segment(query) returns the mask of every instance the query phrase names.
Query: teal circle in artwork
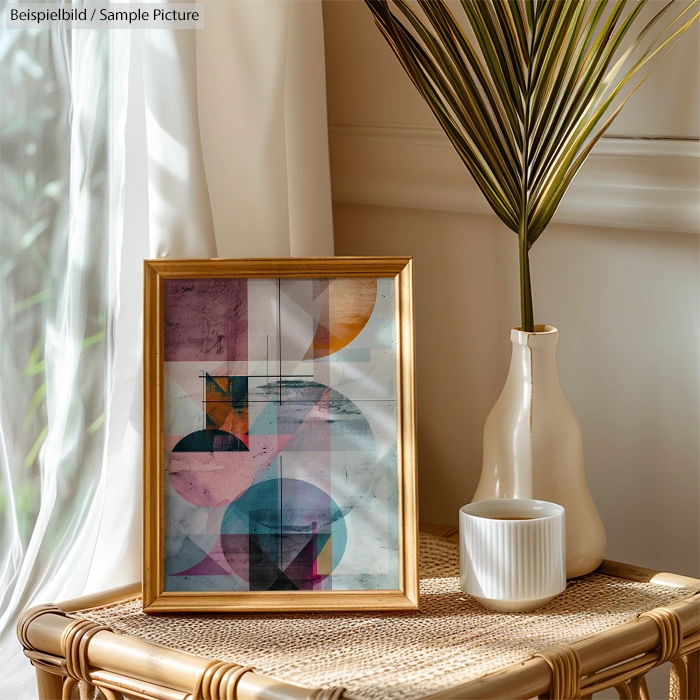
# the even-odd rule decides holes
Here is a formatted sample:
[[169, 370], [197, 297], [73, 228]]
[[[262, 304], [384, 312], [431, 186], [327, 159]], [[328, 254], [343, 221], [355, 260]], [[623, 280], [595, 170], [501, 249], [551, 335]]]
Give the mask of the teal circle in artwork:
[[301, 479], [275, 478], [253, 484], [245, 493], [227, 507], [221, 525], [221, 543], [224, 556], [239, 576], [246, 573], [251, 590], [310, 590], [323, 588], [323, 580], [332, 573], [342, 559], [347, 543], [347, 530], [344, 514], [331, 496], [319, 487]]

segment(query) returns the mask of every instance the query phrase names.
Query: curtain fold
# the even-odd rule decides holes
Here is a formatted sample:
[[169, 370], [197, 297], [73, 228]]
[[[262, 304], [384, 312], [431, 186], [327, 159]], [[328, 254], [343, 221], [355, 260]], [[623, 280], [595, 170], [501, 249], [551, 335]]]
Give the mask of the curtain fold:
[[[3, 446], [0, 512], [4, 530], [13, 532], [12, 543], [3, 542], [0, 623], [0, 676], [6, 697], [32, 697], [31, 670], [17, 645], [14, 628], [20, 612], [38, 601], [55, 601], [83, 590], [95, 542], [104, 486], [104, 426], [112, 377], [114, 274], [111, 267], [114, 227], [113, 206], [119, 199], [121, 180], [111, 181], [121, 170], [120, 150], [112, 148], [112, 107], [124, 103], [109, 77], [124, 67], [124, 55], [114, 50], [109, 33], [90, 29], [73, 33], [61, 26], [37, 31], [19, 30], [2, 56], [3, 79], [10, 79], [0, 92], [13, 91], [13, 100], [3, 100], [0, 115], [0, 196], [0, 258], [4, 265], [0, 283], [0, 329], [2, 360], [0, 367], [0, 440]], [[11, 66], [24, 65], [13, 77]]]
[[332, 208], [327, 122], [325, 60], [322, 7], [320, 0], [290, 3], [287, 55], [287, 77], [285, 93], [285, 129], [286, 139], [290, 253], [293, 256], [333, 255]]
[[321, 0], [237, 0], [233, 2], [205, 1], [205, 29], [197, 35], [197, 64], [202, 145], [220, 257], [333, 255], [333, 241], [327, 130], [323, 32]]
[[272, 256], [333, 254], [320, 0], [206, 1], [204, 30], [67, 31], [52, 27], [31, 35], [0, 28], [0, 80], [21, 82], [22, 100], [0, 106], [0, 499], [0, 672], [6, 696], [18, 699], [36, 697], [31, 666], [21, 654], [13, 627], [26, 607], [121, 585], [141, 576], [141, 343], [143, 258], [156, 257]]
[[128, 115], [124, 131], [127, 178], [138, 177], [139, 171], [146, 175], [137, 186], [127, 187], [124, 205], [125, 224], [120, 234], [117, 256], [119, 269], [115, 321], [115, 352], [112, 365], [115, 377], [110, 403], [105, 459], [107, 463], [105, 498], [103, 502], [98, 538], [84, 592], [89, 593], [115, 587], [139, 580], [141, 571], [142, 364], [141, 360], [143, 291], [142, 274], [144, 259], [164, 257], [183, 258], [209, 258], [218, 255], [199, 137], [196, 65], [196, 32], [185, 30], [144, 30], [133, 33], [130, 50], [131, 62], [128, 90]]

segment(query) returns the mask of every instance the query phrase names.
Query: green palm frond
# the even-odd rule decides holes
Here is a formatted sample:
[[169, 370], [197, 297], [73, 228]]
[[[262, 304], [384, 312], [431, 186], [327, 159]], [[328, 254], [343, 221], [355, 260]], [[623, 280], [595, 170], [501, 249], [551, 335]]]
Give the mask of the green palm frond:
[[[365, 0], [376, 24], [419, 92], [423, 96], [496, 215], [518, 235], [520, 251], [522, 329], [534, 330], [529, 271], [529, 251], [550, 222], [577, 172], [631, 95], [639, 88], [655, 65], [668, 53], [698, 16], [698, 0], [654, 0], [661, 8], [634, 36], [632, 31], [649, 0], [461, 0], [459, 4], [461, 23], [444, 0]], [[464, 30], [469, 25], [477, 41], [471, 41]]]

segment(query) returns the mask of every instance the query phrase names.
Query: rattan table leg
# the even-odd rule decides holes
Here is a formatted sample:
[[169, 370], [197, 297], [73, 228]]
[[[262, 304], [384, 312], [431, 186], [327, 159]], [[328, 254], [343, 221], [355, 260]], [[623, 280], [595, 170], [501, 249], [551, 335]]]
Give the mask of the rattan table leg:
[[38, 695], [40, 700], [61, 700], [62, 695], [63, 677], [49, 672], [35, 665], [38, 690]]
[[696, 651], [688, 654], [683, 655], [672, 661], [670, 680], [670, 690], [669, 697], [673, 700], [700, 700], [700, 651]]
[[685, 700], [688, 696], [688, 677], [687, 660], [685, 656], [680, 656], [672, 661], [670, 665], [669, 690], [669, 700]]
[[700, 700], [700, 649], [687, 655], [688, 683], [688, 700]]
[[649, 695], [645, 675], [641, 675], [632, 678], [625, 682], [614, 686], [620, 700], [649, 700]]
[[629, 681], [623, 683], [615, 686], [614, 687], [618, 695], [619, 700], [633, 700], [633, 697]]
[[73, 693], [74, 688], [78, 685], [78, 680], [69, 676], [64, 679], [63, 684], [62, 691], [61, 700], [71, 700]]

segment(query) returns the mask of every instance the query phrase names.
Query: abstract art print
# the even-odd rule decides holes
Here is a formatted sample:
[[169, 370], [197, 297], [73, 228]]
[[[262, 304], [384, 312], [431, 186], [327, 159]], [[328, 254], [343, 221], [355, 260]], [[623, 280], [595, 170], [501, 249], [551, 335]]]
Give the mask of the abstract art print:
[[410, 259], [402, 258], [146, 261], [145, 416], [144, 608], [150, 612], [177, 610], [346, 610], [415, 608], [417, 604], [416, 521], [413, 434], [413, 354]]

